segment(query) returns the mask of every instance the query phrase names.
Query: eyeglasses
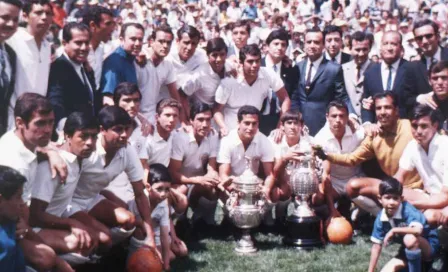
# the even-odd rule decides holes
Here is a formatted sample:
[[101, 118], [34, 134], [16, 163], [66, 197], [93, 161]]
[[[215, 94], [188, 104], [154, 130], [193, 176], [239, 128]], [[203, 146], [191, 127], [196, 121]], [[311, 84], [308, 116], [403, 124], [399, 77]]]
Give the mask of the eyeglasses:
[[430, 33], [428, 34], [417, 36], [415, 36], [415, 39], [418, 41], [422, 41], [424, 37], [425, 38], [428, 40], [431, 39], [436, 35], [434, 33]]

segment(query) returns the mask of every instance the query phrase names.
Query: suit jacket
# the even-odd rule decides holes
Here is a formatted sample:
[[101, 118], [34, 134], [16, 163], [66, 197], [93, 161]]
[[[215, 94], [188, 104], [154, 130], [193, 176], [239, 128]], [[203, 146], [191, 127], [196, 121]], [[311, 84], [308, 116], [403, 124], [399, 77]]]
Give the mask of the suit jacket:
[[[95, 100], [99, 100], [98, 94], [94, 91], [94, 97], [92, 99], [90, 90], [88, 88], [83, 82], [73, 66], [63, 54], [53, 62], [50, 68], [49, 83], [47, 95], [53, 107], [55, 114], [56, 125], [62, 118], [64, 118], [76, 111], [91, 113], [95, 113]], [[92, 70], [88, 69], [84, 69], [89, 82], [93, 90], [96, 90], [94, 74]]]
[[10, 104], [10, 100], [12, 95], [14, 91], [16, 72], [16, 54], [14, 50], [8, 45], [4, 42], [5, 49], [11, 68], [11, 75], [9, 85], [8, 87], [0, 86], [0, 136], [4, 134], [7, 130], [8, 126], [8, 109]]
[[[428, 73], [426, 63], [426, 58], [422, 56], [421, 60], [417, 61], [410, 62], [405, 76], [405, 86], [404, 90], [406, 99], [406, 103], [407, 111], [410, 112], [417, 103], [416, 99], [418, 95], [428, 93], [432, 91], [432, 89], [429, 83]], [[447, 62], [448, 58], [448, 48], [441, 47], [441, 59]]]
[[[290, 98], [292, 94], [297, 85], [299, 77], [298, 71], [296, 67], [295, 67], [293, 63], [292, 64], [288, 66], [283, 62], [282, 62], [280, 71], [280, 75], [283, 82]], [[262, 57], [261, 64], [262, 67], [266, 67], [266, 59]]]
[[352, 60], [352, 56], [349, 54], [342, 52], [341, 53], [341, 65], [342, 65], [351, 61]]
[[[362, 98], [372, 97], [377, 94], [385, 91], [382, 84], [381, 67], [381, 63], [374, 63], [365, 71], [364, 76], [364, 93]], [[405, 75], [408, 64], [407, 60], [401, 59], [399, 63], [398, 69], [393, 84], [392, 91], [397, 95], [400, 115], [401, 118], [407, 118], [406, 103], [406, 97], [404, 91], [405, 79]], [[376, 120], [375, 110], [366, 110], [362, 107], [361, 112], [362, 122], [375, 122]]]
[[342, 100], [346, 103], [350, 113], [354, 113], [353, 107], [352, 107], [345, 88], [342, 69], [340, 65], [323, 58], [311, 83], [309, 93], [305, 92], [306, 80], [306, 66], [309, 58], [307, 58], [297, 64], [297, 68], [300, 76], [298, 84], [292, 95], [291, 102], [291, 108], [295, 110], [299, 110], [302, 114], [305, 125], [309, 128], [310, 135], [313, 136], [323, 127], [326, 121], [326, 108], [329, 103], [336, 99]]
[[[350, 99], [353, 108], [354, 108], [356, 115], [361, 116], [361, 106], [362, 98], [364, 90], [363, 86], [364, 80], [364, 73], [361, 74], [359, 80], [356, 80], [357, 72], [357, 66], [353, 60], [342, 65], [343, 73], [344, 77], [344, 81], [347, 93]], [[367, 66], [365, 71], [372, 65], [371, 61], [367, 60]]]

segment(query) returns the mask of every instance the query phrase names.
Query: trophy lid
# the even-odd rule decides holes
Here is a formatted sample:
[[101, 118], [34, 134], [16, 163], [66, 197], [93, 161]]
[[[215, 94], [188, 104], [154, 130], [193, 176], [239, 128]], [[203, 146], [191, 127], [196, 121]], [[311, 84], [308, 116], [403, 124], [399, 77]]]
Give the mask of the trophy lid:
[[251, 169], [250, 164], [251, 166], [252, 159], [248, 157], [245, 157], [246, 164], [246, 168], [242, 174], [235, 180], [234, 179], [234, 183], [251, 184], [257, 184], [259, 183], [259, 179], [258, 176], [255, 175]]

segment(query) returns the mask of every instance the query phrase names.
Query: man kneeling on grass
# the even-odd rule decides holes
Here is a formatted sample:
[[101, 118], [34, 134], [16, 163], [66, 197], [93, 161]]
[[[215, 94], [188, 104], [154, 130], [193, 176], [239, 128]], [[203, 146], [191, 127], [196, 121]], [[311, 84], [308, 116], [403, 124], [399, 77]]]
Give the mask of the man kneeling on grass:
[[390, 260], [381, 271], [399, 271], [407, 266], [410, 272], [421, 271], [421, 260], [430, 261], [438, 251], [439, 243], [436, 230], [429, 227], [423, 214], [409, 203], [403, 200], [403, 186], [394, 178], [388, 178], [380, 182], [379, 189], [379, 201], [384, 209], [378, 215], [375, 221], [371, 239], [373, 243], [369, 267], [369, 272], [374, 271], [378, 261], [383, 245], [387, 246], [390, 241], [396, 241], [400, 243], [401, 247], [397, 256]]

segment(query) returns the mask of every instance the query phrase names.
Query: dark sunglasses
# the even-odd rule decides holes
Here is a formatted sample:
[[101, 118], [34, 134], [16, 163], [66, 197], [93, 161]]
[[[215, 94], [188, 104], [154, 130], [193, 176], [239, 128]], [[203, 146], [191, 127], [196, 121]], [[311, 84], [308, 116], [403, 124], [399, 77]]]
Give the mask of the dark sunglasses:
[[428, 40], [431, 39], [436, 35], [433, 33], [431, 33], [429, 34], [417, 36], [415, 36], [415, 39], [418, 41], [422, 41], [424, 37], [425, 38]]

